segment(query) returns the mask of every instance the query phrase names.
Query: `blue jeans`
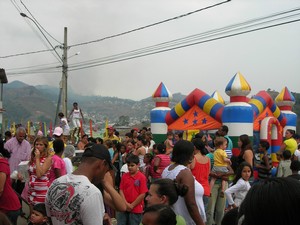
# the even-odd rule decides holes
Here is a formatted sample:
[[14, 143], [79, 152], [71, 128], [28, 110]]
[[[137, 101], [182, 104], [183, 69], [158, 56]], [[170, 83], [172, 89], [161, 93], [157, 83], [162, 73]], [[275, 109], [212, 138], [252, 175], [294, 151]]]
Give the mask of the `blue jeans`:
[[122, 212], [119, 212], [117, 217], [117, 221], [118, 225], [139, 225], [141, 223], [142, 217], [142, 213], [138, 214], [139, 213]]

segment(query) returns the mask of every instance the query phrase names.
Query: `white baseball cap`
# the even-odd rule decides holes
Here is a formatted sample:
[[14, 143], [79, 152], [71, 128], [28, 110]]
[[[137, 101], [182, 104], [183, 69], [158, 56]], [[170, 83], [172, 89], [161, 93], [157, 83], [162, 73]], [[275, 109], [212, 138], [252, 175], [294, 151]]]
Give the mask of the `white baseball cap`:
[[61, 136], [63, 133], [63, 129], [60, 127], [56, 127], [54, 130], [53, 135], [57, 136]]

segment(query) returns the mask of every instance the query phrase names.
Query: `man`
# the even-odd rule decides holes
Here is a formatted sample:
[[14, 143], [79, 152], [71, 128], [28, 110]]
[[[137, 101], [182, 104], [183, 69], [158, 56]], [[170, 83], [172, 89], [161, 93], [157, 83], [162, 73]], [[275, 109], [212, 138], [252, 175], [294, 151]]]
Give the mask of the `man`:
[[78, 139], [79, 137], [80, 132], [81, 128], [81, 124], [80, 121], [82, 120], [83, 124], [84, 122], [84, 117], [81, 108], [78, 107], [78, 103], [76, 102], [73, 103], [73, 108], [70, 112], [69, 117], [68, 115], [68, 119], [69, 121], [72, 116], [72, 122], [74, 127], [74, 131], [72, 135], [71, 133], [71, 136], [75, 137], [75, 133], [77, 136]]
[[[10, 139], [4, 144], [4, 148], [8, 150], [9, 153], [10, 151], [11, 156], [8, 160], [10, 168], [10, 173], [11, 173], [16, 170], [18, 170], [18, 165], [23, 161], [28, 161], [30, 160], [31, 150], [31, 146], [29, 142], [25, 139], [26, 137], [26, 131], [24, 127], [18, 127], [16, 131], [16, 136]], [[25, 183], [20, 180], [14, 180], [12, 184], [13, 188], [20, 194], [21, 194], [24, 187]]]
[[103, 225], [103, 217], [105, 212], [104, 208], [103, 197], [99, 189], [93, 184], [99, 184], [106, 173], [112, 166], [108, 149], [103, 145], [96, 144], [91, 147], [87, 148], [83, 154], [82, 158], [77, 170], [70, 174], [65, 175], [55, 180], [50, 187], [47, 193], [45, 204], [46, 204], [47, 214], [51, 218], [53, 225], [73, 224], [96, 225]]
[[104, 143], [106, 140], [112, 140], [110, 141], [115, 140], [119, 141], [120, 140], [119, 137], [117, 137], [114, 133], [115, 130], [112, 126], [108, 126], [107, 128], [108, 134], [104, 139]]
[[222, 125], [218, 130], [216, 133], [216, 136], [221, 136], [227, 139], [227, 146], [226, 150], [225, 150], [229, 159], [232, 157], [232, 151], [233, 145], [232, 141], [228, 135], [228, 130], [229, 132], [228, 126], [224, 125]]

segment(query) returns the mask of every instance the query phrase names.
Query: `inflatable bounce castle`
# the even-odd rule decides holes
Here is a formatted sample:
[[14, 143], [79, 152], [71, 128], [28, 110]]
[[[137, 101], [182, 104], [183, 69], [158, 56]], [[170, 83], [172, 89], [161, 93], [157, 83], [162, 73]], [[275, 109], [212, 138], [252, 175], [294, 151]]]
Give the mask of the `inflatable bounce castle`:
[[230, 98], [230, 102], [225, 105], [224, 101], [220, 94], [216, 91], [211, 96], [196, 88], [183, 100], [176, 104], [174, 108], [169, 108], [169, 103], [172, 98], [172, 94], [162, 82], [153, 94], [152, 97], [156, 104], [155, 108], [150, 111], [151, 127], [154, 140], [157, 143], [164, 141], [168, 130], [177, 130], [184, 131], [191, 130], [216, 131], [222, 124], [228, 126], [229, 130], [228, 134], [232, 140], [233, 144], [233, 154], [238, 155], [239, 153], [237, 142], [239, 135], [246, 134], [253, 139], [254, 146], [257, 146], [260, 140], [267, 140], [271, 146], [269, 150], [272, 155], [273, 162], [277, 162], [276, 153], [279, 149], [286, 129], [291, 129], [296, 130], [297, 115], [292, 111], [292, 107], [295, 103], [295, 98], [285, 86], [274, 101], [270, 95], [265, 91], [261, 91], [251, 98], [246, 97], [252, 89], [241, 73], [238, 72], [229, 82], [225, 88], [225, 92]]

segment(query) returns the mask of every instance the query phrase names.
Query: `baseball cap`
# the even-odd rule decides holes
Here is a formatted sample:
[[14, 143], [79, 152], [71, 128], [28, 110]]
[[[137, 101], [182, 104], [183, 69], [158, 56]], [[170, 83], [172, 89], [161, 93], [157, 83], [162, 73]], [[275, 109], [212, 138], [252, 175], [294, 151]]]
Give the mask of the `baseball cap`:
[[57, 136], [61, 136], [63, 133], [63, 129], [60, 127], [56, 127], [54, 130], [53, 135]]
[[108, 126], [107, 129], [109, 130], [113, 130], [115, 129], [111, 126]]
[[83, 157], [94, 157], [99, 159], [104, 160], [108, 163], [110, 169], [114, 169], [113, 164], [112, 166], [110, 155], [108, 150], [104, 145], [100, 144], [95, 144], [90, 147], [85, 148], [85, 150], [82, 156]]

